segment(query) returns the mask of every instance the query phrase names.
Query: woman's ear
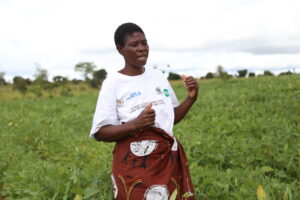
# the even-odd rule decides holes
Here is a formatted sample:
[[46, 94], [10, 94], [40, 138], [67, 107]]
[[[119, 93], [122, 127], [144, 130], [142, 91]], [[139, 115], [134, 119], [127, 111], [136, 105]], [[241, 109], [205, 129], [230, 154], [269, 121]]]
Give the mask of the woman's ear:
[[121, 50], [123, 50], [123, 46], [119, 45], [116, 45], [116, 47], [118, 51], [121, 55], [123, 55], [123, 51]]

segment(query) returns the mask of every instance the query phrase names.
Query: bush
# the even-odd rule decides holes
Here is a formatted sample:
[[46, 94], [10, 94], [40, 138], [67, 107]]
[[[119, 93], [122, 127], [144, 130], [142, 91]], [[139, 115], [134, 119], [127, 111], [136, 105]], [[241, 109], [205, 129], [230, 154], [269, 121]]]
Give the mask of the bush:
[[248, 72], [248, 70], [246, 69], [242, 69], [244, 70], [240, 70], [236, 71], [238, 72], [238, 77], [243, 78], [241, 77], [246, 77], [246, 76]]
[[286, 71], [288, 72], [282, 72], [278, 75], [280, 76], [285, 75], [290, 75], [294, 74], [290, 71]]
[[255, 73], [254, 72], [250, 72], [249, 75], [249, 77], [255, 77]]
[[66, 86], [64, 86], [61, 88], [60, 95], [63, 96], [72, 96], [73, 95], [72, 92], [71, 88]]
[[72, 81], [70, 81], [74, 84], [78, 84], [84, 82], [82, 80], [76, 79], [72, 79]]
[[56, 86], [60, 86], [65, 84], [69, 81], [68, 80], [66, 77], [60, 76], [56, 76], [54, 77], [53, 78], [53, 82], [54, 82]]
[[181, 78], [179, 74], [174, 73], [170, 72], [168, 78], [168, 80], [180, 80]]
[[0, 72], [0, 86], [3, 86], [7, 84], [7, 82], [6, 82], [4, 77], [5, 73], [4, 72]]
[[93, 88], [100, 88], [101, 85], [103, 81], [106, 77], [107, 73], [105, 69], [99, 69], [101, 70], [94, 71], [93, 74], [93, 79], [88, 82]]
[[267, 70], [265, 70], [263, 74], [265, 76], [274, 76], [274, 75], [271, 71]]
[[30, 92], [31, 92], [36, 96], [34, 97], [40, 98], [38, 97], [42, 97], [43, 93], [43, 90], [40, 85], [35, 85], [30, 87]]
[[213, 73], [212, 72], [208, 72], [205, 76], [206, 79], [211, 79], [215, 77]]
[[19, 76], [17, 76], [13, 78], [13, 89], [15, 89], [22, 93], [24, 95], [26, 94], [27, 90], [27, 81], [23, 78]]

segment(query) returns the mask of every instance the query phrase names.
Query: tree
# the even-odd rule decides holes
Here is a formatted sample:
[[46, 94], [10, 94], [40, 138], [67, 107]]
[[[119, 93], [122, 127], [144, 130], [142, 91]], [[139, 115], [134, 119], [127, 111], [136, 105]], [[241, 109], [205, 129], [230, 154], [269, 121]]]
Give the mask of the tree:
[[221, 76], [225, 73], [224, 68], [223, 66], [219, 65], [218, 64], [216, 71], [216, 76], [219, 77], [223, 77]]
[[106, 70], [104, 69], [99, 69], [101, 70], [94, 71], [93, 74], [93, 79], [98, 80], [101, 82], [106, 78], [107, 74]]
[[89, 76], [91, 77], [93, 74], [94, 70], [96, 67], [96, 65], [92, 62], [82, 62], [75, 65], [75, 71], [78, 72], [82, 72], [85, 80], [86, 80], [86, 81], [90, 79]]
[[290, 75], [294, 74], [290, 71], [286, 71], [288, 72], [282, 72], [278, 75], [280, 76], [285, 75]]
[[4, 77], [5, 75], [5, 73], [4, 72], [0, 72], [0, 86], [2, 86], [7, 84]]
[[59, 75], [54, 77], [53, 78], [53, 82], [58, 86], [66, 84], [68, 80], [66, 77], [60, 76]]
[[17, 76], [13, 78], [13, 89], [15, 89], [19, 91], [24, 95], [26, 94], [27, 90], [27, 83], [26, 79], [23, 78], [19, 76]]
[[90, 83], [93, 88], [100, 88], [101, 85], [103, 81], [106, 77], [107, 73], [105, 69], [99, 69], [101, 70], [94, 71], [93, 74], [93, 78]]
[[223, 66], [219, 65], [218, 64], [216, 71], [216, 77], [223, 79], [227, 79], [232, 77], [233, 76], [229, 74], [225, 71]]
[[181, 78], [179, 74], [174, 73], [170, 72], [168, 76], [168, 80], [180, 80]]
[[238, 77], [243, 78], [241, 77], [246, 77], [246, 76], [248, 72], [248, 70], [246, 69], [242, 69], [244, 70], [240, 70], [236, 71], [238, 72]]
[[205, 75], [206, 80], [207, 79], [211, 79], [215, 77], [214, 74], [215, 73], [209, 72]]
[[253, 72], [249, 72], [248, 76], [251, 77], [255, 77], [255, 73]]
[[71, 80], [73, 84], [78, 84], [84, 81], [77, 79], [73, 79]]
[[265, 70], [263, 74], [265, 76], [274, 76], [274, 75], [271, 71], [267, 70]]
[[48, 82], [48, 71], [45, 69], [43, 69], [38, 66], [36, 70], [38, 71], [34, 74], [35, 79], [34, 82], [36, 84], [43, 85]]
[[27, 85], [31, 85], [32, 83], [32, 82], [29, 78], [25, 79], [27, 84]]

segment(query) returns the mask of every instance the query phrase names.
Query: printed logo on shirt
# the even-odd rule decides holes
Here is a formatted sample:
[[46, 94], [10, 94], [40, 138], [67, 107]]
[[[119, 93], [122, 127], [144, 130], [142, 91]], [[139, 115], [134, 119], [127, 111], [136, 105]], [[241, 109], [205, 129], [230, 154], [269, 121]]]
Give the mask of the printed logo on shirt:
[[158, 99], [160, 100], [156, 100], [148, 102], [141, 103], [134, 106], [130, 108], [130, 114], [140, 110], [145, 109], [151, 102], [153, 106], [157, 106], [161, 105], [166, 104], [164, 100], [162, 99]]
[[142, 95], [141, 94], [141, 92], [139, 91], [131, 93], [130, 93], [126, 99], [127, 100], [132, 99], [134, 97]]
[[119, 106], [124, 104], [124, 100], [122, 99], [117, 99], [117, 105]]
[[161, 95], [162, 93], [161, 89], [158, 87], [156, 87], [156, 91], [157, 95]]
[[166, 97], [167, 97], [171, 96], [169, 95], [169, 91], [166, 89], [163, 90], [163, 91]]

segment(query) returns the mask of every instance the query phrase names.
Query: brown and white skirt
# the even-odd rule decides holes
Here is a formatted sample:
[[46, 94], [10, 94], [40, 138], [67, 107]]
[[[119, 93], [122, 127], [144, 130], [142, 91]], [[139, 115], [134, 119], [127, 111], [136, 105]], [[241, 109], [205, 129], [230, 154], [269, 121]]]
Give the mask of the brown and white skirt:
[[151, 128], [142, 132], [126, 138], [116, 143], [113, 154], [112, 180], [114, 191], [114, 198], [118, 200], [166, 200], [170, 199], [183, 200], [194, 200], [195, 198], [194, 190], [188, 168], [187, 158], [181, 145], [176, 139], [160, 129], [156, 128]]

